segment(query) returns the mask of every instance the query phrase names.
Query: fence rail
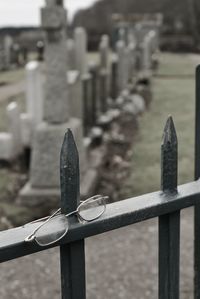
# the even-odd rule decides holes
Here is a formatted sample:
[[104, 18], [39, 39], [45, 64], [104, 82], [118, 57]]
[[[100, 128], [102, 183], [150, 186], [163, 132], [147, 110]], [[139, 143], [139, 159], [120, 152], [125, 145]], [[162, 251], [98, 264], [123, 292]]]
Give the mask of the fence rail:
[[[180, 255], [180, 210], [190, 207], [195, 206], [195, 241], [194, 245], [195, 251], [195, 261], [194, 265], [195, 273], [195, 290], [194, 299], [200, 299], [200, 179], [200, 104], [200, 67], [198, 67], [196, 74], [196, 125], [195, 166], [195, 181], [177, 187], [177, 173], [178, 165], [177, 161], [178, 153], [177, 149], [178, 145], [174, 124], [171, 117], [168, 118], [164, 131], [161, 149], [161, 191], [147, 194], [107, 205], [106, 212], [97, 220], [88, 223], [80, 224], [74, 216], [69, 217], [69, 230], [66, 236], [56, 244], [45, 247], [41, 247], [35, 243], [25, 243], [24, 240], [34, 229], [38, 225], [33, 223], [21, 227], [8, 230], [0, 233], [0, 262], [4, 262], [60, 245], [61, 267], [61, 277], [62, 299], [86, 299], [84, 239], [92, 236], [152, 218], [159, 217], [159, 299], [179, 299], [179, 275], [180, 267], [179, 263]], [[61, 152], [61, 165], [60, 169], [61, 187], [61, 211], [66, 214], [76, 210], [79, 203], [80, 196], [79, 187], [79, 158], [77, 149], [71, 131], [67, 130]], [[51, 235], [51, 229], [47, 222], [46, 227], [46, 234]]]

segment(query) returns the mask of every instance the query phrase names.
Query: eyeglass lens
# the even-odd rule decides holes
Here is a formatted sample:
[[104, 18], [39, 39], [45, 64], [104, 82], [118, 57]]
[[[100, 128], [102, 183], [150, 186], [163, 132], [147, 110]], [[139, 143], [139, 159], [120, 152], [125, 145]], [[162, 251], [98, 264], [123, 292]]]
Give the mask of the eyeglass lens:
[[[41, 246], [46, 246], [51, 244], [57, 241], [63, 237], [67, 233], [68, 229], [68, 221], [66, 216], [64, 215], [59, 215], [54, 217], [48, 221], [48, 232], [47, 230], [47, 226], [45, 225], [41, 227], [36, 231], [35, 235], [35, 239], [37, 243]], [[48, 233], [51, 231], [51, 234]]]
[[80, 205], [78, 209], [78, 213], [83, 220], [87, 221], [91, 221], [96, 219], [102, 215], [104, 213], [105, 209], [105, 197], [99, 196], [100, 197], [96, 196], [97, 197], [94, 197], [89, 200], [87, 200]]

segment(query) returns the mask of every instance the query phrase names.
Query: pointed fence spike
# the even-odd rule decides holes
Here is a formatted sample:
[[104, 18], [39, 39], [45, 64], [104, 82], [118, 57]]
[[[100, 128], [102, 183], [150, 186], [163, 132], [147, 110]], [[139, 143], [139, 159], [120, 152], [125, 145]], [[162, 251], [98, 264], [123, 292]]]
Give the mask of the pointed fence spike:
[[172, 116], [169, 116], [166, 123], [164, 130], [163, 137], [163, 145], [165, 145], [167, 143], [176, 144], [177, 142], [177, 137], [175, 128]]
[[61, 151], [60, 158], [60, 174], [61, 196], [61, 209], [63, 213], [69, 213], [72, 211], [76, 210], [78, 203], [80, 195], [79, 187], [79, 157], [77, 148], [74, 139], [72, 132], [69, 128], [65, 135]]
[[178, 169], [177, 160], [177, 154], [178, 144], [176, 132], [173, 120], [174, 119], [170, 116], [169, 116], [166, 123], [164, 130], [163, 136], [163, 140], [161, 148], [161, 188], [163, 192], [167, 193], [171, 193], [173, 194], [177, 192], [177, 167]]

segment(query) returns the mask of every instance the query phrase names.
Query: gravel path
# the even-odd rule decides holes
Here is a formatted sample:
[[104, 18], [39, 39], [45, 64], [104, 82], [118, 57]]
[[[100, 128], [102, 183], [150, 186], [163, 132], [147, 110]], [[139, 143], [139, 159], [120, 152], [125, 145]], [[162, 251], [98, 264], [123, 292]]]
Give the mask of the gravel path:
[[[145, 222], [127, 227], [91, 238], [86, 241], [87, 299], [136, 299], [157, 298], [157, 220], [150, 220]], [[59, 253], [58, 248], [6, 263], [1, 264], [0, 279], [0, 298], [5, 299], [23, 299], [27, 298], [36, 299], [55, 299], [60, 298], [59, 257]], [[193, 209], [188, 209], [182, 213], [181, 240], [181, 299], [188, 299], [192, 298], [193, 256]]]

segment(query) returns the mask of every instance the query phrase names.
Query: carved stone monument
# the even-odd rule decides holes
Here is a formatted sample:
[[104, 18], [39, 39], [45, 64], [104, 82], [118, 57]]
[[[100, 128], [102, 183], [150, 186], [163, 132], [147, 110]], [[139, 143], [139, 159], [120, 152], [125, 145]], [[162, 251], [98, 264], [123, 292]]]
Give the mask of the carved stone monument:
[[[36, 208], [40, 210], [43, 203], [46, 208], [53, 206], [58, 202], [60, 185], [59, 178], [59, 158], [62, 141], [67, 128], [71, 128], [75, 137], [79, 152], [83, 152], [82, 124], [80, 120], [76, 118], [70, 118], [69, 113], [68, 88], [67, 83], [67, 71], [66, 67], [67, 63], [66, 26], [67, 28], [66, 13], [62, 1], [56, 0], [46, 0], [46, 6], [41, 10], [42, 14], [42, 24], [46, 34], [45, 57], [46, 77], [43, 113], [43, 121], [37, 126], [33, 142], [30, 175], [30, 181], [21, 192], [20, 199], [23, 203]], [[80, 162], [81, 169], [85, 168], [83, 158]]]

